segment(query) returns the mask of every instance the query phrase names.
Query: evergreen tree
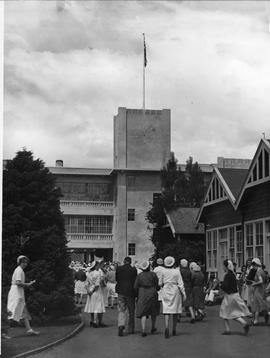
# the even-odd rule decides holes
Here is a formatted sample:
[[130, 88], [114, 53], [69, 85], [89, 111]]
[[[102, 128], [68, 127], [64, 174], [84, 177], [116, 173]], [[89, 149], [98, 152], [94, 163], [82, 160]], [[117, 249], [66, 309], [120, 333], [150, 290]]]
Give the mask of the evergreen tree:
[[13, 160], [9, 161], [3, 173], [3, 249], [2, 253], [3, 277], [3, 293], [5, 295], [10, 284], [12, 272], [16, 266], [16, 257], [23, 254], [29, 257], [30, 261], [27, 278], [36, 280], [33, 290], [27, 292], [27, 303], [30, 311], [33, 315], [45, 318], [45, 316], [56, 316], [73, 313], [74, 308], [73, 297], [73, 281], [71, 271], [68, 267], [69, 263], [63, 216], [60, 210], [60, 202], [61, 192], [55, 185], [55, 179], [40, 159], [34, 160], [32, 152], [23, 149], [17, 153]]
[[[161, 171], [161, 180], [162, 192], [160, 197], [153, 202], [151, 207], [146, 216], [146, 220], [154, 226], [153, 233], [151, 239], [155, 247], [155, 253], [154, 258], [158, 256], [164, 257], [168, 255], [172, 255], [178, 259], [184, 255], [186, 248], [178, 241], [174, 238], [171, 231], [168, 227], [166, 216], [166, 211], [172, 210], [178, 207], [199, 207], [203, 198], [205, 189], [204, 185], [203, 174], [197, 162], [193, 163], [193, 159], [191, 156], [186, 162], [186, 168], [185, 172], [182, 172], [173, 153], [171, 153], [171, 157], [166, 165]], [[200, 252], [202, 244], [201, 241], [199, 247], [194, 250]], [[190, 248], [190, 252], [194, 252], [193, 248]]]

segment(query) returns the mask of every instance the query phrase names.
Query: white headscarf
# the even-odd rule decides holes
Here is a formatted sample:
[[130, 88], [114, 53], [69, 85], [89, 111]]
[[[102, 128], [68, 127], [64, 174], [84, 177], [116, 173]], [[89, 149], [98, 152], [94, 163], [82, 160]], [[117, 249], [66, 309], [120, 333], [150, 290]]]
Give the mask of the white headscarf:
[[183, 267], [187, 267], [188, 265], [188, 261], [185, 259], [181, 259], [180, 261], [180, 265]]
[[228, 260], [228, 267], [227, 265], [228, 270], [232, 271], [233, 273], [234, 271], [234, 266], [231, 260]]

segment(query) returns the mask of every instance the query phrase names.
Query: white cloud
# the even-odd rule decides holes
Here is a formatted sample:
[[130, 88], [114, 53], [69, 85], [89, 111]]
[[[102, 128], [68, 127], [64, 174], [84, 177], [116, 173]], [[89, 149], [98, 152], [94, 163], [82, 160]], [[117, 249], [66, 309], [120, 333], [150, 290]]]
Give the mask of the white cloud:
[[214, 162], [217, 156], [251, 157], [263, 131], [270, 135], [269, 106], [268, 95], [270, 88], [270, 34], [266, 31], [268, 27], [269, 13], [263, 2], [200, 2], [118, 1], [112, 2], [76, 1], [61, 2], [47, 1], [6, 2], [5, 21], [5, 80], [4, 157], [11, 157], [23, 146], [29, 148], [49, 165], [53, 165], [55, 159], [62, 158], [67, 166], [112, 167], [112, 148], [113, 142], [112, 119], [119, 106], [141, 108], [142, 32], [146, 32], [148, 65], [146, 69], [147, 107], [152, 108], [172, 108], [172, 148], [181, 163], [191, 155], [200, 162]]

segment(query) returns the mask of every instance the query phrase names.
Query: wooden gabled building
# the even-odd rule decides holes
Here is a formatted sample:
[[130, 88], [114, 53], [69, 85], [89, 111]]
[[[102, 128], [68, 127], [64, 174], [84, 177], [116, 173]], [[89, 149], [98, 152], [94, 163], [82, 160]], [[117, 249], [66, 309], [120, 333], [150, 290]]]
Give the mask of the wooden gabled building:
[[204, 201], [197, 218], [197, 223], [205, 223], [206, 241], [206, 256], [207, 270], [216, 272], [221, 276], [223, 272], [222, 264], [224, 259], [228, 258], [237, 264], [238, 271], [248, 258], [258, 257], [265, 264], [268, 269], [270, 268], [270, 141], [263, 138], [260, 142], [252, 161], [248, 169], [238, 169], [220, 168], [214, 167], [213, 174]]

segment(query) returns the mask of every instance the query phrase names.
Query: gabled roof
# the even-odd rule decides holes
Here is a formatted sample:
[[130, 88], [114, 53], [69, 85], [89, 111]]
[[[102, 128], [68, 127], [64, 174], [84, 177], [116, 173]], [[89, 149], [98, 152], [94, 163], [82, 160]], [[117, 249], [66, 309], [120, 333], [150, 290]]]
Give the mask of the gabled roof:
[[197, 216], [199, 211], [199, 208], [193, 208], [181, 207], [176, 209], [165, 212], [171, 229], [174, 235], [177, 234], [204, 234], [204, 225], [200, 223], [201, 224], [197, 224], [196, 219]]
[[[247, 175], [248, 171], [247, 169], [224, 168], [220, 168], [214, 167], [214, 171], [205, 196], [203, 203], [197, 216], [197, 222], [199, 222], [201, 215], [203, 211], [206, 206], [212, 205], [225, 200], [229, 200], [234, 208], [237, 197], [241, 189], [243, 183]], [[213, 187], [217, 193], [213, 197]]]
[[236, 199], [241, 189], [243, 183], [247, 175], [248, 171], [248, 169], [240, 169], [222, 168], [218, 168], [218, 170], [228, 186], [235, 199]]
[[[248, 187], [260, 184], [266, 181], [270, 181], [270, 140], [268, 139], [262, 138], [258, 146], [255, 154], [250, 165], [248, 172], [239, 192], [235, 205], [236, 210], [238, 206], [245, 191]], [[265, 165], [264, 161], [265, 159], [268, 163], [268, 174], [266, 173], [266, 169], [262, 170], [263, 173], [261, 178], [257, 175], [259, 171], [259, 167], [258, 169], [259, 164], [260, 156], [261, 158], [261, 166]], [[254, 177], [254, 171], [256, 171], [256, 180]], [[268, 159], [267, 160], [266, 155], [268, 155]]]

